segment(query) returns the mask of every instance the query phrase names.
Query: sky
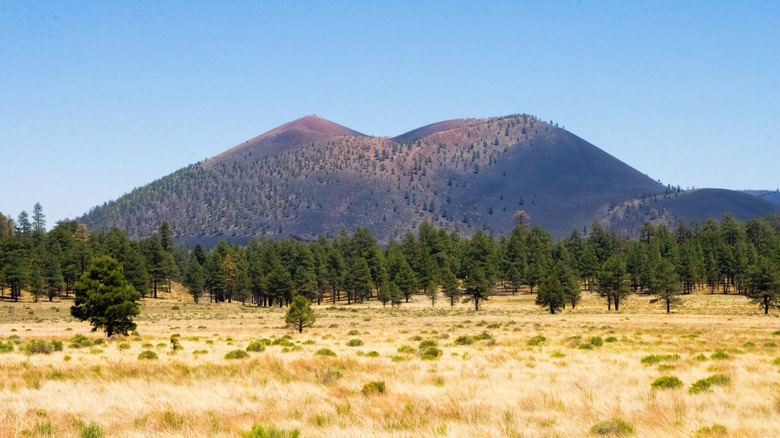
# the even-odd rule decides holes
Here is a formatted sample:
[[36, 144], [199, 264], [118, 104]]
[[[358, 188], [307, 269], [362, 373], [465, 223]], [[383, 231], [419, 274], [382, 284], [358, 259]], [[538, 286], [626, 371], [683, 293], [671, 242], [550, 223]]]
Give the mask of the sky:
[[690, 188], [773, 189], [780, 187], [780, 2], [776, 1], [315, 1], [4, 1], [0, 2], [0, 212], [14, 218], [40, 201], [50, 227], [64, 218], [76, 218], [91, 209], [190, 164], [212, 156], [288, 121], [313, 113], [366, 134], [390, 137], [439, 120], [527, 113], [554, 122], [662, 183]]

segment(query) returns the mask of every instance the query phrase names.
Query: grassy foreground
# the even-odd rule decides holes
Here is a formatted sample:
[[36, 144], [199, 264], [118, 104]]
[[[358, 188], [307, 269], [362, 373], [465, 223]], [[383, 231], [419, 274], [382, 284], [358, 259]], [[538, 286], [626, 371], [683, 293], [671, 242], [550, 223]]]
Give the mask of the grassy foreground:
[[[742, 296], [688, 295], [675, 314], [666, 315], [661, 305], [649, 303], [650, 297], [631, 296], [619, 313], [607, 314], [604, 302], [586, 293], [581, 307], [551, 316], [533, 304], [534, 295], [494, 297], [477, 313], [464, 303], [452, 308], [442, 301], [434, 308], [424, 299], [393, 309], [373, 303], [356, 306], [314, 306], [318, 323], [301, 334], [283, 327], [283, 308], [262, 309], [234, 304], [191, 304], [183, 297], [143, 302], [136, 336], [109, 341], [90, 331], [88, 325], [69, 318], [69, 303], [0, 303], [0, 351], [14, 349], [0, 354], [0, 436], [239, 436], [258, 425], [279, 431], [300, 431], [302, 436], [631, 436], [780, 436], [780, 318], [763, 315]], [[246, 347], [259, 340], [245, 358], [227, 359], [226, 354]], [[26, 354], [38, 339], [51, 353]], [[173, 351], [171, 337], [176, 334], [180, 348]]]

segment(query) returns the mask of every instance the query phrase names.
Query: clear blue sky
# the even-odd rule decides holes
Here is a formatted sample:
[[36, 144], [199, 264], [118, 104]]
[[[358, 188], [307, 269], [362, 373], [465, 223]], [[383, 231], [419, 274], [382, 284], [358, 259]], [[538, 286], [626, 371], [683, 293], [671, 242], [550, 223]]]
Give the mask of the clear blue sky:
[[395, 135], [432, 122], [461, 117], [487, 117], [526, 112], [556, 122], [655, 179], [681, 186], [774, 189], [780, 185], [780, 1], [532, 1], [422, 1], [220, 1], [214, 2], [138, 1], [4, 1], [0, 5], [0, 213], [14, 217], [41, 201], [50, 227], [59, 219], [77, 217], [91, 208], [194, 162], [207, 158], [283, 123], [313, 113], [361, 132], [380, 136]]

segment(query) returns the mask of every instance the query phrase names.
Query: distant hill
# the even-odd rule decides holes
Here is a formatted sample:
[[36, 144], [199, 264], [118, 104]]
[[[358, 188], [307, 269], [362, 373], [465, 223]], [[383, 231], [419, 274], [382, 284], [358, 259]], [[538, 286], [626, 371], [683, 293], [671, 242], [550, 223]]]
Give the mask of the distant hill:
[[169, 221], [179, 242], [211, 243], [223, 238], [239, 242], [264, 235], [309, 239], [367, 225], [381, 241], [400, 238], [424, 221], [469, 235], [481, 227], [499, 235], [513, 228], [513, 215], [520, 209], [558, 238], [600, 220], [618, 229], [633, 230], [632, 222], [638, 220], [640, 205], [655, 200], [659, 218], [684, 219], [717, 216], [736, 208], [744, 218], [765, 214], [767, 202], [738, 192], [698, 191], [663, 199], [667, 188], [575, 135], [527, 114], [485, 119], [463, 119], [434, 123], [393, 138], [371, 137], [313, 115], [286, 124], [236, 146], [212, 158], [187, 167], [96, 208], [80, 218], [92, 230], [105, 230], [115, 225], [135, 237], [147, 236], [163, 221]]
[[743, 190], [742, 192], [758, 197], [773, 204], [780, 206], [780, 190], [776, 189], [777, 190]]

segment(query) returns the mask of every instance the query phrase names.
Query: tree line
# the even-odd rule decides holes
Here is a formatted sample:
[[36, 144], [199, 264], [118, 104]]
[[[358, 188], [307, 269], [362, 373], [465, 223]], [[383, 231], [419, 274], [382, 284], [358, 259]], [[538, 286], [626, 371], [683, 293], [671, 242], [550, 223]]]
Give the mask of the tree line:
[[24, 212], [15, 220], [0, 214], [0, 298], [17, 300], [24, 289], [35, 299], [70, 296], [76, 283], [97, 257], [108, 256], [118, 261], [127, 280], [142, 297], [156, 298], [159, 292], [169, 291], [173, 281], [183, 284], [195, 301], [232, 302], [260, 306], [288, 306], [296, 295], [315, 303], [361, 303], [372, 299], [393, 306], [408, 302], [413, 294], [422, 294], [435, 306], [441, 299], [450, 305], [468, 300], [476, 309], [493, 294], [537, 293], [537, 304], [553, 313], [568, 306], [576, 307], [583, 291], [599, 294], [609, 310], [618, 309], [632, 293], [653, 294], [669, 313], [680, 301], [680, 296], [701, 288], [713, 293], [740, 293], [761, 306], [765, 313], [780, 305], [780, 221], [774, 218], [741, 222], [727, 214], [721, 221], [709, 220], [705, 223], [679, 224], [674, 228], [646, 223], [638, 239], [628, 239], [594, 222], [585, 235], [577, 230], [558, 242], [542, 227], [529, 225], [528, 215], [518, 215], [515, 228], [507, 235], [495, 237], [481, 229], [469, 238], [422, 223], [415, 233], [381, 247], [369, 228], [359, 227], [352, 233], [344, 231], [331, 240], [322, 237], [315, 241], [260, 239], [241, 246], [222, 241], [210, 249], [199, 245], [190, 248], [174, 245], [174, 232], [166, 221], [148, 238], [136, 241], [119, 229], [92, 234], [74, 220], [60, 221], [48, 232], [40, 204], [36, 204], [31, 218]]

